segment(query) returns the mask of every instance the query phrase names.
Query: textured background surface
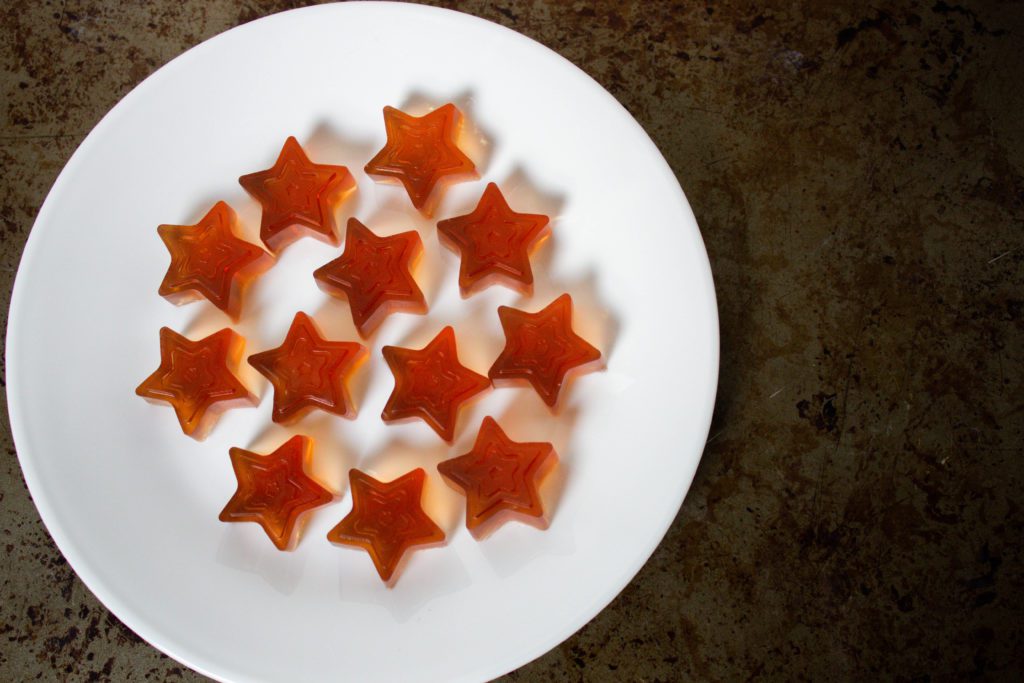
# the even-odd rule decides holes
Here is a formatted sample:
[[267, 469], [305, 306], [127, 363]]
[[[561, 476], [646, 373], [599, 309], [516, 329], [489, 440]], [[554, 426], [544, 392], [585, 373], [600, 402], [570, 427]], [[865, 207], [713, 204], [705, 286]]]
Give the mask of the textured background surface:
[[[693, 205], [710, 253], [721, 309], [722, 367], [716, 418], [698, 476], [674, 525], [650, 562], [612, 605], [573, 638], [510, 677], [514, 680], [646, 680], [776, 678], [1019, 679], [1024, 673], [1021, 477], [1024, 473], [1024, 194], [1024, 5], [998, 2], [957, 4], [927, 0], [901, 3], [561, 3], [466, 2], [458, 7], [515, 29], [557, 50], [596, 78], [633, 113], [665, 154]], [[7, 0], [0, 9], [0, 296], [4, 317], [19, 256], [39, 205], [65, 161], [99, 118], [146, 75], [185, 49], [232, 26], [294, 5], [266, 0], [164, 0], [142, 3], [84, 0]], [[3, 409], [0, 508], [4, 559], [0, 566], [0, 680], [201, 680], [143, 643], [103, 608], [76, 578], [47, 535], [24, 488]]]

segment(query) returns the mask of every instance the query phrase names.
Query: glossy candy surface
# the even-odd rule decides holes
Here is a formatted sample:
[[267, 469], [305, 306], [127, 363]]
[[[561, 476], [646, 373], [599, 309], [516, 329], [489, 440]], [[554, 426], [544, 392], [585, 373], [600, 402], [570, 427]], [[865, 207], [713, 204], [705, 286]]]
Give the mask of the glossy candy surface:
[[270, 169], [241, 176], [238, 183], [262, 205], [261, 238], [270, 250], [276, 252], [303, 235], [310, 235], [332, 244], [337, 244], [334, 210], [355, 187], [354, 179], [346, 167], [312, 163], [294, 137], [288, 137], [275, 164]]
[[355, 218], [351, 218], [348, 223], [344, 250], [341, 256], [314, 271], [314, 278], [321, 289], [332, 295], [347, 298], [355, 325], [360, 334], [365, 337], [390, 313], [399, 311], [425, 314], [427, 306], [424, 297], [411, 272], [415, 260], [422, 251], [422, 242], [417, 232], [411, 231], [380, 238]]
[[238, 485], [236, 492], [220, 514], [219, 519], [224, 522], [254, 522], [260, 524], [275, 546], [282, 551], [291, 548], [297, 523], [304, 513], [332, 501], [333, 494], [308, 476], [305, 470], [311, 458], [312, 440], [303, 436], [294, 436], [270, 454], [263, 455], [239, 448], [230, 448], [230, 457]]
[[160, 348], [161, 362], [159, 368], [135, 390], [138, 395], [150, 400], [169, 403], [174, 409], [184, 433], [198, 439], [204, 438], [218, 413], [240, 403], [255, 405], [256, 399], [237, 378], [233, 373], [242, 355], [244, 339], [229, 329], [224, 329], [197, 341], [193, 341], [164, 326], [160, 331]]
[[471, 452], [437, 464], [439, 472], [466, 496], [466, 526], [477, 538], [511, 518], [518, 517], [542, 527], [547, 523], [538, 489], [540, 483], [558, 459], [551, 443], [523, 443], [511, 441], [493, 418], [486, 416]]
[[418, 350], [389, 346], [383, 347], [382, 352], [395, 378], [395, 387], [382, 413], [382, 419], [386, 422], [415, 418], [421, 418], [445, 440], [450, 442], [454, 437], [458, 411], [462, 404], [491, 385], [489, 379], [463, 366], [458, 359], [454, 329], [446, 326], [427, 346]]
[[235, 212], [224, 201], [216, 203], [196, 225], [160, 225], [157, 232], [170, 253], [171, 263], [158, 291], [160, 295], [177, 304], [205, 298], [234, 319], [238, 318], [241, 306], [241, 294], [245, 286], [272, 263], [272, 257], [260, 247], [237, 237], [234, 231], [237, 220]]
[[294, 422], [311, 409], [318, 408], [327, 412], [346, 417], [355, 416], [355, 409], [347, 389], [347, 381], [353, 370], [366, 355], [365, 347], [355, 342], [327, 341], [322, 337], [313, 320], [303, 312], [298, 312], [295, 317], [285, 339], [279, 347], [250, 356], [247, 362], [270, 380], [274, 388], [273, 421], [284, 424]]
[[439, 236], [461, 253], [459, 284], [463, 295], [487, 285], [492, 280], [501, 280], [515, 286], [522, 291], [528, 291], [534, 282], [529, 258], [530, 253], [546, 230], [550, 219], [546, 215], [518, 213], [511, 209], [496, 184], [489, 183], [475, 209], [469, 214], [440, 221], [437, 225]]
[[432, 544], [444, 541], [445, 533], [426, 515], [421, 506], [421, 498], [425, 477], [424, 469], [418, 468], [390, 482], [382, 482], [356, 469], [350, 470], [350, 484], [353, 500], [352, 511], [327, 534], [328, 541], [363, 548], [368, 552], [382, 580], [389, 583], [406, 551], [416, 545]]
[[396, 179], [404, 186], [414, 206], [426, 213], [430, 213], [432, 194], [441, 180], [475, 173], [475, 165], [459, 148], [456, 143], [461, 124], [461, 112], [450, 102], [421, 117], [412, 116], [392, 107], [385, 107], [383, 111], [387, 138], [386, 144], [366, 166], [365, 171], [368, 175]]
[[492, 380], [527, 380], [548, 405], [555, 406], [567, 374], [574, 368], [588, 364], [600, 358], [601, 352], [576, 334], [572, 327], [572, 300], [568, 294], [563, 294], [541, 311], [530, 313], [505, 306], [497, 308], [506, 339], [505, 347], [490, 369], [489, 376]]

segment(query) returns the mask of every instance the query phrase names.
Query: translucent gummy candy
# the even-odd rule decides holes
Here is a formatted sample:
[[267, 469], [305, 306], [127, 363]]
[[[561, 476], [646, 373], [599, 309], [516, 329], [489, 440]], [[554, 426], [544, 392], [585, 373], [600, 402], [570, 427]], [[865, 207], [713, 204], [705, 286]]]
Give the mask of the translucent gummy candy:
[[452, 327], [445, 327], [427, 346], [418, 350], [389, 346], [383, 347], [382, 353], [395, 378], [395, 387], [382, 413], [382, 419], [387, 422], [416, 418], [422, 419], [446, 441], [453, 441], [457, 415], [462, 404], [491, 385], [489, 379], [463, 366], [458, 359], [455, 336]]
[[272, 257], [260, 247], [245, 241], [235, 235], [234, 228], [237, 223], [236, 215], [229, 205], [220, 201], [195, 225], [159, 225], [158, 233], [170, 253], [171, 263], [158, 291], [160, 295], [177, 304], [193, 301], [199, 298], [205, 298], [236, 320], [240, 312], [242, 292], [246, 286], [272, 263]]
[[335, 226], [334, 211], [355, 187], [354, 179], [346, 167], [312, 163], [294, 137], [288, 137], [276, 162], [270, 169], [241, 176], [238, 183], [262, 205], [261, 238], [270, 250], [275, 253], [303, 235], [310, 235], [334, 245], [338, 244]]
[[236, 492], [220, 514], [219, 519], [224, 522], [254, 522], [260, 524], [277, 548], [287, 551], [293, 544], [297, 524], [304, 513], [332, 501], [333, 494], [308, 476], [305, 471], [310, 461], [312, 452], [312, 440], [303, 436], [294, 436], [270, 454], [263, 455], [239, 448], [230, 448], [230, 457], [238, 485]]
[[320, 288], [331, 295], [347, 298], [355, 325], [361, 336], [367, 336], [389, 313], [398, 312], [425, 313], [427, 308], [423, 294], [410, 272], [422, 249], [422, 242], [417, 232], [411, 231], [380, 238], [355, 218], [351, 218], [348, 223], [343, 255], [315, 270], [314, 277]]
[[366, 347], [354, 342], [324, 340], [314, 321], [303, 312], [298, 312], [295, 317], [285, 339], [279, 347], [249, 356], [248, 363], [270, 380], [274, 388], [273, 422], [290, 424], [314, 407], [344, 417], [355, 416], [355, 409], [347, 389], [347, 380], [357, 365], [366, 355]]
[[197, 341], [193, 341], [164, 326], [160, 331], [161, 365], [135, 390], [138, 395], [150, 400], [169, 403], [174, 409], [184, 433], [198, 439], [205, 437], [219, 412], [240, 404], [256, 405], [257, 400], [235, 376], [232, 370], [237, 368], [244, 346], [244, 339], [229, 329], [224, 329]]
[[440, 237], [461, 254], [459, 285], [464, 296], [476, 289], [485, 287], [493, 281], [503, 281], [526, 293], [532, 287], [533, 279], [529, 255], [547, 229], [549, 219], [546, 215], [517, 213], [510, 208], [496, 184], [489, 183], [475, 209], [469, 214], [440, 221], [437, 226]]
[[397, 180], [404, 186], [414, 206], [428, 214], [433, 203], [431, 199], [436, 186], [444, 179], [453, 180], [456, 176], [475, 175], [475, 165], [455, 144], [461, 125], [461, 112], [450, 102], [421, 117], [412, 116], [392, 107], [385, 107], [383, 111], [387, 138], [386, 144], [364, 168], [368, 175]]
[[480, 538], [510, 519], [518, 518], [540, 527], [546, 527], [547, 523], [538, 487], [557, 461], [557, 456], [551, 443], [521, 443], [510, 440], [492, 417], [485, 417], [472, 450], [465, 454], [438, 464], [438, 471], [466, 496], [466, 526], [473, 535]]
[[440, 543], [445, 540], [445, 533], [426, 515], [421, 506], [421, 498], [425, 477], [424, 469], [418, 468], [390, 482], [382, 482], [356, 469], [350, 470], [350, 484], [353, 500], [352, 511], [326, 535], [328, 540], [334, 543], [358, 547], [368, 552], [382, 580], [390, 582], [405, 552], [414, 546]]
[[488, 374], [492, 380], [527, 380], [548, 405], [555, 406], [567, 374], [574, 368], [586, 365], [600, 358], [600, 352], [574, 332], [572, 326], [572, 300], [568, 294], [563, 294], [537, 313], [531, 313], [505, 306], [497, 308], [506, 339], [505, 347], [490, 369]]

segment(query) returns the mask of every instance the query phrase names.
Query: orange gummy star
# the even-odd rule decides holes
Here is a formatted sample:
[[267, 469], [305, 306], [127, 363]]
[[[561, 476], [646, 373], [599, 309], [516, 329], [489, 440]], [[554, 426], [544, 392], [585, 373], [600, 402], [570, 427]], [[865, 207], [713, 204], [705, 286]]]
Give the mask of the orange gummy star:
[[270, 454], [262, 455], [239, 448], [231, 448], [229, 453], [238, 484], [236, 492], [219, 515], [220, 522], [254, 522], [259, 523], [279, 550], [288, 550], [292, 545], [295, 528], [301, 516], [308, 511], [332, 501], [333, 495], [304, 472], [311, 458], [312, 440], [303, 436], [294, 436]]
[[344, 250], [341, 256], [316, 270], [314, 277], [320, 288], [327, 293], [348, 299], [354, 323], [361, 336], [366, 336], [390, 313], [400, 311], [425, 314], [427, 306], [422, 292], [410, 273], [414, 263], [422, 251], [422, 242], [417, 232], [411, 231], [380, 238], [354, 218], [348, 220]]
[[261, 238], [271, 251], [276, 252], [299, 237], [307, 234], [334, 245], [338, 243], [335, 226], [334, 210], [355, 187], [354, 179], [346, 167], [312, 163], [294, 137], [288, 137], [276, 162], [270, 169], [241, 176], [238, 182], [262, 205]]
[[247, 362], [271, 381], [274, 387], [273, 421], [284, 424], [292, 423], [311, 409], [316, 408], [345, 417], [354, 416], [355, 410], [347, 390], [346, 382], [351, 373], [366, 354], [366, 347], [354, 342], [327, 341], [320, 334], [313, 320], [303, 312], [298, 312], [295, 317], [284, 341], [279, 347], [250, 356]]
[[526, 379], [549, 406], [555, 406], [566, 375], [570, 370], [597, 360], [601, 355], [600, 351], [576, 334], [572, 328], [572, 300], [568, 294], [563, 294], [539, 312], [530, 313], [505, 306], [498, 307], [498, 313], [506, 338], [506, 345], [488, 372], [492, 380]]
[[454, 437], [457, 413], [463, 403], [490, 386], [490, 379], [463, 366], [458, 359], [454, 330], [448, 325], [426, 347], [416, 350], [384, 345], [381, 351], [395, 378], [395, 387], [382, 413], [382, 419], [386, 422], [416, 418], [422, 419], [446, 441], [452, 441]]
[[558, 459], [551, 443], [521, 443], [510, 440], [492, 417], [486, 417], [471, 452], [439, 463], [437, 467], [440, 473], [466, 495], [466, 526], [473, 535], [479, 538], [511, 518], [519, 518], [540, 527], [546, 527], [547, 523], [538, 490], [539, 485]]
[[272, 258], [261, 248], [235, 236], [236, 215], [229, 205], [220, 200], [196, 225], [159, 225], [158, 233], [170, 253], [171, 263], [158, 291], [160, 295], [177, 305], [204, 297], [234, 319], [238, 319], [241, 303], [241, 294], [245, 286], [271, 264]]
[[548, 226], [549, 219], [546, 215], [517, 213], [510, 208], [496, 184], [489, 183], [475, 209], [469, 214], [440, 221], [437, 226], [440, 235], [461, 254], [459, 285], [464, 296], [477, 287], [487, 286], [493, 278], [519, 284], [520, 291], [528, 291], [534, 282], [528, 255]]
[[425, 477], [424, 469], [418, 468], [390, 482], [382, 482], [356, 469], [350, 470], [350, 486], [353, 498], [352, 511], [327, 534], [328, 541], [363, 548], [368, 552], [382, 580], [389, 582], [406, 551], [414, 546], [438, 543], [445, 541], [445, 533], [426, 515], [421, 506], [421, 498]]
[[135, 390], [138, 395], [151, 400], [169, 403], [174, 409], [184, 433], [198, 439], [206, 435], [217, 414], [239, 403], [255, 405], [256, 399], [231, 371], [237, 367], [243, 351], [244, 339], [229, 329], [224, 329], [198, 341], [192, 341], [164, 326], [160, 331], [161, 365]]
[[383, 109], [387, 139], [386, 144], [366, 166], [364, 171], [369, 175], [398, 180], [405, 188], [414, 206], [429, 215], [429, 201], [436, 185], [444, 178], [461, 175], [475, 175], [475, 165], [455, 144], [461, 125], [461, 112], [450, 102], [421, 117], [414, 117], [392, 107]]

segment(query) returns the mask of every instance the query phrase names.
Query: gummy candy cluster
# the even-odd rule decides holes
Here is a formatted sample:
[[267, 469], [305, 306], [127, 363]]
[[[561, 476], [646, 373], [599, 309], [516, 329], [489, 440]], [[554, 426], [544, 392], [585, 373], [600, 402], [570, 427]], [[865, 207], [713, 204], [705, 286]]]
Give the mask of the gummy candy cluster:
[[[366, 363], [386, 366], [394, 376], [394, 388], [380, 417], [385, 423], [421, 419], [447, 443], [454, 441], [458, 413], [464, 405], [492, 387], [507, 384], [531, 387], [549, 407], [557, 408], [570, 375], [599, 361], [601, 352], [573, 331], [571, 297], [565, 293], [533, 312], [501, 305], [496, 312], [506, 344], [485, 375], [460, 362], [455, 329], [445, 326], [424, 348], [382, 347], [382, 358], [371, 358], [361, 341], [326, 339], [311, 316], [297, 311], [279, 346], [254, 353], [245, 360], [273, 385], [272, 421], [291, 426], [315, 409], [354, 420], [357, 415], [347, 384]], [[347, 167], [313, 162], [296, 139], [289, 136], [272, 168], [241, 176], [239, 183], [262, 207], [259, 247], [239, 237], [237, 214], [224, 202], [217, 202], [196, 225], [161, 225], [157, 230], [172, 260], [158, 292], [176, 305], [204, 299], [238, 321], [248, 286], [274, 263], [277, 253], [306, 235], [339, 246], [335, 215], [357, 186]], [[493, 417], [484, 418], [471, 451], [441, 462], [437, 468], [443, 479], [466, 497], [465, 527], [479, 540], [512, 518], [544, 528], [548, 522], [538, 486], [558, 462], [551, 443], [512, 441]], [[356, 331], [363, 340], [371, 336], [384, 318], [397, 312], [427, 315], [429, 307], [415, 276], [415, 264], [424, 247], [417, 231], [382, 236], [353, 216], [347, 222], [342, 253], [310, 274], [324, 293], [347, 301]], [[202, 440], [224, 410], [240, 405], [256, 405], [258, 399], [236, 375], [244, 354], [244, 339], [228, 327], [196, 341], [165, 327], [160, 330], [160, 365], [135, 391], [140, 397], [171, 405], [185, 434]], [[488, 183], [472, 213], [437, 221], [438, 238], [460, 255], [459, 285], [464, 298], [494, 283], [509, 286], [525, 294], [532, 294], [531, 253], [549, 233], [549, 216], [513, 211], [496, 183]], [[219, 515], [223, 522], [258, 522], [280, 551], [297, 545], [300, 523], [308, 511], [332, 502], [337, 496], [309, 475], [314, 440], [298, 434], [267, 455], [233, 447], [229, 453], [238, 488]], [[366, 549], [382, 579], [391, 586], [407, 549], [444, 543], [446, 534], [424, 511], [420, 500], [427, 473], [419, 468], [385, 483], [357, 469], [349, 470], [352, 509], [327, 535], [329, 542]], [[477, 177], [474, 162], [457, 146], [463, 116], [453, 104], [446, 104], [418, 118], [391, 107], [383, 109], [387, 143], [364, 167], [367, 174], [380, 182], [400, 182], [415, 208], [429, 217], [448, 183]]]

